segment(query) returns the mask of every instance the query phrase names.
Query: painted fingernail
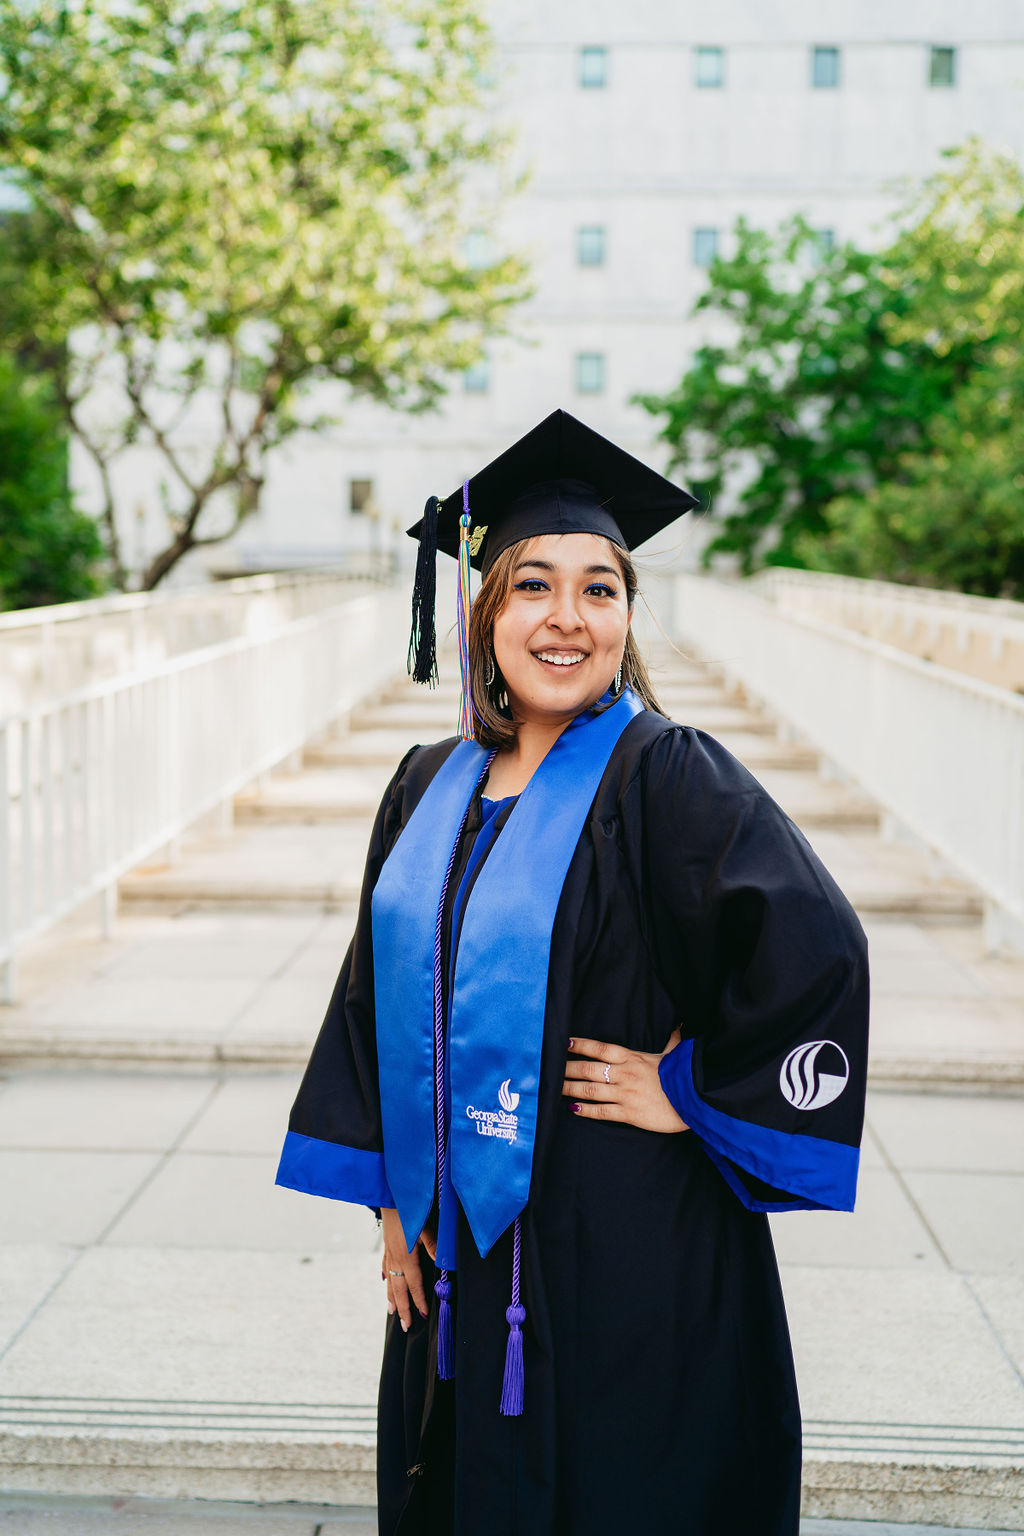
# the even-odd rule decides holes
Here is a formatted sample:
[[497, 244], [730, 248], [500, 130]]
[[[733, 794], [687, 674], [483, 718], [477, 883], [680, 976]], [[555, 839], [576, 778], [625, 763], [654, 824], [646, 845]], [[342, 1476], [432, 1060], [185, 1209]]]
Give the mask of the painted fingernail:
[[571, 1051], [575, 1046], [575, 1041], [573, 1038], [569, 1038], [568, 1047]]
[[410, 1324], [407, 1320], [401, 1318], [401, 1326], [404, 1332], [408, 1332]]
[[572, 1106], [572, 1111], [574, 1114], [578, 1114], [582, 1111], [582, 1106], [578, 1103], [574, 1103]]
[[419, 1314], [422, 1318], [427, 1319], [428, 1314], [425, 1310], [419, 1309]]
[[389, 1300], [387, 1304], [388, 1315], [394, 1315], [396, 1310], [396, 1306], [393, 1301]]

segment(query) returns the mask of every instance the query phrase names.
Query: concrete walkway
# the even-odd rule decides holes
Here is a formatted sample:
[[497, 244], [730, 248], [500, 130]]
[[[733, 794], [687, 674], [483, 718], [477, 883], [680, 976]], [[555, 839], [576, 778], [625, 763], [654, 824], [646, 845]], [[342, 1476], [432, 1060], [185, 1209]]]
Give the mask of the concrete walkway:
[[[340, 1509], [336, 1506], [289, 1505], [247, 1505], [240, 1503], [128, 1499], [48, 1499], [43, 1496], [0, 1497], [0, 1536], [109, 1536], [112, 1531], [121, 1536], [377, 1536], [376, 1512], [370, 1508]], [[801, 1536], [993, 1536], [980, 1528], [946, 1527], [869, 1522], [808, 1520], [801, 1523]]]
[[[115, 938], [102, 943], [84, 919], [53, 934], [24, 960], [19, 1004], [0, 1018], [0, 1483], [28, 1494], [280, 1501], [329, 1506], [328, 1515], [267, 1512], [283, 1531], [348, 1529], [338, 1510], [373, 1501], [373, 1407], [384, 1317], [374, 1224], [366, 1212], [273, 1188], [273, 1172], [291, 1098], [348, 940], [370, 813], [405, 746], [449, 733], [454, 691], [418, 697], [406, 686], [364, 712], [352, 730], [314, 745], [302, 771], [274, 779], [239, 802], [237, 828], [197, 834], [178, 866], [137, 871], [124, 883], [124, 914]], [[860, 1201], [855, 1216], [808, 1213], [773, 1219], [797, 1355], [806, 1430], [807, 1533], [844, 1530], [821, 1518], [943, 1522], [961, 1528], [1024, 1530], [1024, 965], [983, 954], [976, 893], [927, 854], [880, 840], [877, 810], [850, 788], [821, 780], [814, 757], [719, 691], [692, 665], [665, 668], [665, 706], [674, 717], [706, 726], [743, 756], [798, 820], [861, 910], [871, 941], [875, 978], [874, 1053]], [[258, 1511], [171, 1511], [143, 1508], [138, 1531], [260, 1528]], [[0, 1532], [71, 1527], [13, 1525], [25, 1512], [0, 1506]]]

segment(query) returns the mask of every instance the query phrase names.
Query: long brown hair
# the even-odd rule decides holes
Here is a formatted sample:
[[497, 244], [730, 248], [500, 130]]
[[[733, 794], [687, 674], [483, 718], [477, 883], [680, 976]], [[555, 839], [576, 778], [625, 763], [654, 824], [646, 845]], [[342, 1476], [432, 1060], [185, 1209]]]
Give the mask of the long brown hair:
[[[493, 635], [495, 621], [507, 605], [513, 589], [516, 565], [530, 538], [512, 545], [497, 556], [482, 583], [471, 609], [469, 645], [470, 677], [476, 741], [487, 749], [508, 750], [515, 745], [518, 723], [510, 715], [504, 680], [494, 660]], [[631, 625], [627, 630], [622, 666], [622, 689], [631, 688], [647, 709], [662, 713]], [[636, 571], [629, 554], [610, 540], [606, 540], [618, 563], [631, 613], [638, 590]], [[487, 679], [493, 667], [494, 677], [489, 685]]]

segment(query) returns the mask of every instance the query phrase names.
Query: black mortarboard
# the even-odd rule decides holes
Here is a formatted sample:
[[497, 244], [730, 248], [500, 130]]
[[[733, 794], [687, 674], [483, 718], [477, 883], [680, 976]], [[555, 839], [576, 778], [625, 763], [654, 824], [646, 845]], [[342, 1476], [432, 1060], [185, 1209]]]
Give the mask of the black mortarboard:
[[[498, 555], [515, 542], [541, 534], [579, 532], [600, 533], [630, 551], [699, 503], [697, 499], [563, 410], [555, 411], [445, 499], [429, 498], [422, 519], [407, 531], [420, 542], [413, 602], [413, 626], [409, 655], [410, 669], [418, 682], [436, 679], [433, 617], [435, 588], [434, 562], [437, 549], [465, 561], [485, 573]], [[461, 629], [468, 625], [468, 569], [460, 586], [465, 612]]]

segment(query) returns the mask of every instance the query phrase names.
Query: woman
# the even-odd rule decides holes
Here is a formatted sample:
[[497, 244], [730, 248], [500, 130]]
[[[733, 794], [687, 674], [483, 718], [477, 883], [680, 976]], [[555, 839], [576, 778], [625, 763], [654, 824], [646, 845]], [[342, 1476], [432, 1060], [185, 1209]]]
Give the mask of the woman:
[[[713, 739], [661, 716], [630, 628], [636, 584], [628, 550], [693, 504], [694, 499], [559, 411], [417, 524], [420, 615], [432, 612], [432, 544], [460, 549], [465, 603], [471, 554], [484, 569], [465, 650], [465, 739], [416, 748], [401, 762], [376, 817], [357, 928], [291, 1118], [279, 1182], [380, 1207], [389, 1316], [380, 1389], [378, 1473], [380, 1531], [408, 1536], [599, 1536], [634, 1528], [699, 1536], [797, 1536], [800, 1474], [799, 1410], [781, 1291], [764, 1211], [852, 1206], [865, 1092], [867, 985], [865, 942], [854, 914], [800, 834], [749, 773]], [[434, 670], [430, 622], [414, 633], [418, 677]]]

